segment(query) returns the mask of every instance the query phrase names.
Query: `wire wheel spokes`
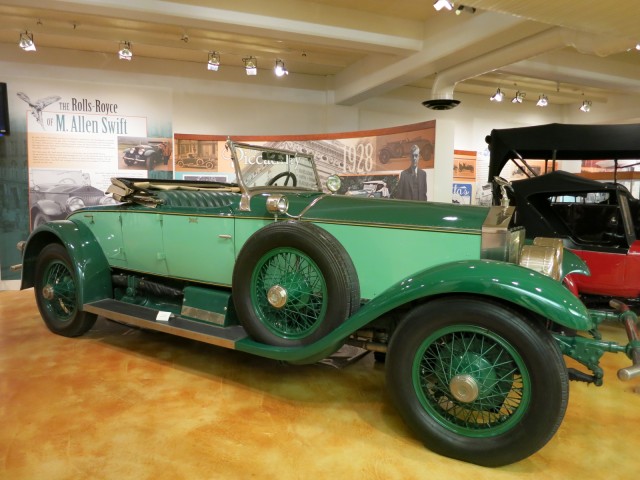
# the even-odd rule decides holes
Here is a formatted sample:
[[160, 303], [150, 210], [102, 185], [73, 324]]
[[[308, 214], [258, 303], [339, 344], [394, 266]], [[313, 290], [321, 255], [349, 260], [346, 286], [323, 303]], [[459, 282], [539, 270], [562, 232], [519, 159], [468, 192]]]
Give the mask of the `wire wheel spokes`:
[[521, 356], [506, 340], [493, 332], [473, 326], [456, 326], [439, 330], [424, 341], [414, 361], [414, 384], [422, 403], [442, 425], [451, 430], [473, 436], [488, 436], [500, 434], [516, 423], [526, 412], [531, 395], [531, 389], [528, 372]]
[[72, 274], [64, 263], [56, 261], [50, 264], [44, 276], [44, 280], [42, 288], [42, 295], [46, 303], [46, 307], [58, 320], [63, 321], [71, 319], [75, 315], [77, 302], [75, 283]]
[[[269, 330], [278, 335], [293, 338], [301, 338], [314, 331], [320, 324], [326, 312], [327, 306], [327, 287], [321, 270], [313, 260], [300, 251], [288, 248], [280, 248], [268, 252], [257, 264], [252, 281], [254, 300], [260, 317]], [[274, 290], [277, 297], [273, 299]]]

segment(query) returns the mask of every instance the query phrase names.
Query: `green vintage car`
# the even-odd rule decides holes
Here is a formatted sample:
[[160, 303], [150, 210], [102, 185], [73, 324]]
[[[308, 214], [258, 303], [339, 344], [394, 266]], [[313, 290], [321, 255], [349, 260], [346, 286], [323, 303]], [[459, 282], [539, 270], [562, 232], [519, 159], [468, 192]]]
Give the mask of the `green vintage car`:
[[[567, 273], [588, 273], [583, 263], [553, 239], [537, 239], [535, 244], [525, 244], [522, 227], [513, 227], [514, 206], [482, 207], [334, 195], [340, 179], [328, 175], [325, 193], [312, 157], [306, 154], [226, 142], [235, 166], [236, 183], [114, 178], [108, 191], [120, 204], [90, 207], [73, 212], [67, 219], [40, 225], [23, 244], [22, 288], [34, 287], [37, 305], [49, 330], [71, 338], [89, 331], [98, 316], [276, 360], [302, 364], [325, 359], [348, 343], [384, 355], [388, 391], [399, 413], [428, 448], [440, 454], [483, 465], [496, 466], [518, 461], [541, 449], [555, 433], [566, 411], [570, 378], [602, 385], [603, 373], [597, 362], [605, 351], [626, 353], [635, 363], [619, 373], [624, 380], [639, 374], [640, 343], [634, 339], [624, 346], [600, 340], [597, 325], [607, 319], [620, 319], [635, 333], [635, 314], [589, 311], [561, 282]], [[575, 358], [587, 371], [567, 369], [562, 354]]]

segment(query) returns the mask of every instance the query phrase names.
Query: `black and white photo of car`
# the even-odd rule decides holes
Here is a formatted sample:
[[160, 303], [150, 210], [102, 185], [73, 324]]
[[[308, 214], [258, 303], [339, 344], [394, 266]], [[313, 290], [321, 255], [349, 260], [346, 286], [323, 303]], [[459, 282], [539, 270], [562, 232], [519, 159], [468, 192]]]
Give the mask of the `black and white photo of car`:
[[78, 209], [90, 206], [113, 204], [117, 203], [112, 197], [108, 196], [101, 190], [92, 186], [89, 174], [81, 171], [55, 170], [49, 170], [31, 169], [30, 174], [29, 201], [30, 205], [30, 223], [32, 229], [49, 221], [65, 219], [68, 215]]
[[124, 150], [122, 158], [126, 166], [142, 166], [151, 171], [155, 166], [164, 165], [168, 165], [171, 154], [171, 148], [164, 142], [140, 144], [128, 147]]

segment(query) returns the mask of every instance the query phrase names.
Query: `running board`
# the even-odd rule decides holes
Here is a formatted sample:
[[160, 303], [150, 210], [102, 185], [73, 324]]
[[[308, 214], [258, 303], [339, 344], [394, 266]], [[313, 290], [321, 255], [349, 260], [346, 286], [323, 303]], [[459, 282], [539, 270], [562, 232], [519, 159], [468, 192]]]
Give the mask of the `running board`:
[[237, 325], [226, 327], [220, 327], [195, 321], [173, 314], [168, 321], [157, 321], [159, 310], [110, 299], [105, 299], [83, 305], [83, 310], [112, 320], [134, 326], [166, 333], [199, 341], [206, 343], [231, 349], [235, 349], [235, 343], [247, 337], [247, 333], [242, 326]]

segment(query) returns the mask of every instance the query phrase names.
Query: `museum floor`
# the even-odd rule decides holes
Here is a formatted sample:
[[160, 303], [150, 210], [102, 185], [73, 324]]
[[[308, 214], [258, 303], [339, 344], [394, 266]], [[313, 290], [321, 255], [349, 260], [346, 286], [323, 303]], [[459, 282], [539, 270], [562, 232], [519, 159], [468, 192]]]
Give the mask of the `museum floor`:
[[[615, 371], [629, 362], [624, 356], [605, 355], [605, 385], [599, 388], [572, 382], [568, 412], [557, 434], [546, 447], [530, 458], [510, 466], [492, 470], [441, 457], [423, 448], [411, 435], [388, 402], [384, 390], [384, 367], [374, 363], [371, 355], [341, 369], [324, 364], [292, 366], [161, 334], [131, 328], [101, 319], [85, 337], [70, 339], [50, 334], [39, 317], [32, 291], [0, 291], [0, 479], [22, 480], [99, 479], [137, 480], [188, 479], [401, 479], [610, 479], [635, 478], [640, 470], [638, 454], [640, 450], [640, 379], [625, 384], [617, 380]], [[623, 331], [617, 326], [604, 326], [604, 335], [623, 342]]]

